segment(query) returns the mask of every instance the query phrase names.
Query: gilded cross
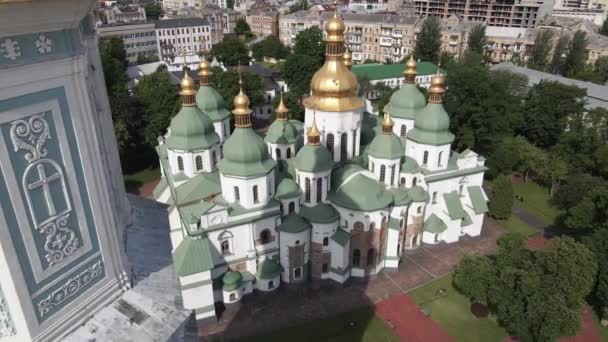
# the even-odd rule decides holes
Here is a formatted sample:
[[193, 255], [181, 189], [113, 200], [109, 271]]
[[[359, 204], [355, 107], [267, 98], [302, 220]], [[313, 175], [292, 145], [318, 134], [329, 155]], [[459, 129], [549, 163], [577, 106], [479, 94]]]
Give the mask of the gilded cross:
[[46, 204], [49, 216], [54, 216], [56, 213], [56, 209], [54, 205], [50, 189], [50, 183], [55, 180], [60, 179], [60, 174], [56, 173], [48, 177], [47, 177], [45, 168], [43, 164], [39, 164], [37, 167], [39, 178], [40, 179], [28, 185], [28, 190], [33, 190], [37, 188], [42, 187], [42, 189]]

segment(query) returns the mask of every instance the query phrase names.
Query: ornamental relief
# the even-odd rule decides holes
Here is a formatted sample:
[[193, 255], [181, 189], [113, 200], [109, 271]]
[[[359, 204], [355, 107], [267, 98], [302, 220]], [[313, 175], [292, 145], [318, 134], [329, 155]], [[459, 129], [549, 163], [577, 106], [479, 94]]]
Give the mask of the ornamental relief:
[[1, 290], [0, 288], [0, 339], [12, 336], [16, 334], [16, 330], [13, 323], [11, 315]]

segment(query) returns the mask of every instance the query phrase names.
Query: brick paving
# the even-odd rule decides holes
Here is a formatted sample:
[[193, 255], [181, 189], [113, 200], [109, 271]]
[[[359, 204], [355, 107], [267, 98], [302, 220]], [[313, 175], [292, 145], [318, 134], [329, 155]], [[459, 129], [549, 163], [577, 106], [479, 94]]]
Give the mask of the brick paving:
[[268, 294], [255, 294], [244, 297], [241, 303], [221, 310], [221, 314], [218, 322], [204, 324], [199, 327], [199, 334], [203, 341], [220, 339], [232, 340], [255, 335], [262, 335], [269, 332], [311, 320], [324, 318], [364, 306], [371, 306], [392, 297], [400, 295], [452, 271], [462, 257], [468, 254], [490, 254], [496, 250], [496, 241], [504, 232], [503, 228], [490, 218], [486, 218], [481, 236], [475, 238], [463, 237], [460, 242], [448, 245], [424, 246], [405, 255], [397, 270], [387, 270], [367, 279], [352, 279], [342, 285], [329, 280], [313, 288], [312, 284], [292, 285], [283, 285], [276, 292]]

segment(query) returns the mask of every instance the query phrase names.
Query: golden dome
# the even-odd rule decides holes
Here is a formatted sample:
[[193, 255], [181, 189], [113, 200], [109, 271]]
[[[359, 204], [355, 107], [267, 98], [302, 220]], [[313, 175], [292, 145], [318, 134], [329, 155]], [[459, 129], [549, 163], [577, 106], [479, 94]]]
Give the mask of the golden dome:
[[392, 134], [393, 131], [394, 121], [393, 121], [389, 112], [385, 112], [383, 121], [382, 125], [383, 133], [388, 134]]
[[278, 115], [277, 114], [277, 119], [280, 121], [287, 121], [287, 114], [289, 110], [288, 109], [284, 103], [283, 99], [283, 95], [281, 93], [279, 104], [275, 111]]
[[213, 74], [210, 63], [206, 60], [204, 56], [200, 59], [199, 65], [199, 69], [198, 74], [201, 86], [202, 85], [207, 85], [210, 83], [210, 79]]
[[409, 69], [413, 68], [415, 69], [417, 65], [415, 60], [413, 56], [414, 55], [411, 55], [407, 63], [406, 62], [406, 67]]
[[428, 90], [429, 98], [429, 102], [434, 103], [442, 103], [443, 94], [445, 93], [445, 77], [441, 73], [439, 65], [438, 67], [436, 75], [432, 78], [431, 82], [431, 86]]
[[182, 106], [192, 106], [195, 104], [194, 97], [196, 93], [194, 80], [190, 77], [187, 71], [187, 67], [184, 67], [184, 75], [180, 82], [181, 89], [179, 93], [182, 98]]
[[319, 145], [320, 143], [320, 132], [317, 127], [316, 122], [316, 113], [313, 113], [313, 118], [312, 125], [308, 132], [308, 144], [311, 145]]
[[344, 42], [344, 32], [346, 29], [344, 22], [340, 19], [337, 12], [338, 7], [337, 1], [334, 0], [334, 15], [327, 22], [325, 26], [325, 31], [327, 32], [327, 36], [325, 40], [327, 42]]
[[343, 57], [343, 60], [344, 64], [347, 68], [351, 69], [353, 64], [352, 60], [352, 56], [347, 46], [346, 45], [345, 50]]
[[249, 107], [250, 101], [247, 95], [243, 91], [243, 84], [240, 71], [240, 66], [239, 69], [239, 93], [235, 97], [233, 102], [234, 108], [232, 113], [236, 115], [244, 115], [248, 116], [252, 112]]

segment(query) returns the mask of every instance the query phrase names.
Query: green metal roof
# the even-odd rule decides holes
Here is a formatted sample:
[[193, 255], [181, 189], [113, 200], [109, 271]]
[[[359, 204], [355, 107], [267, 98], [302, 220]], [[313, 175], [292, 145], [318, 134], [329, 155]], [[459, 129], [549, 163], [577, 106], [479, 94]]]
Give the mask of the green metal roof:
[[267, 147], [263, 140], [254, 130], [250, 128], [236, 128], [235, 130], [225, 142], [223, 150], [224, 154], [224, 158], [219, 162], [219, 168], [222, 174], [245, 177], [251, 177], [266, 174], [271, 171], [276, 162], [269, 157]]
[[299, 215], [293, 213], [284, 218], [282, 222], [277, 228], [278, 231], [292, 233], [298, 233], [310, 228], [311, 228], [311, 225]]
[[334, 204], [348, 209], [364, 211], [373, 211], [382, 209], [388, 207], [393, 201], [393, 197], [391, 193], [384, 188], [385, 187], [373, 179], [369, 178], [362, 174], [357, 174], [346, 183], [340, 186], [336, 191], [329, 194], [329, 200]]
[[455, 170], [448, 172], [439, 172], [436, 174], [432, 174], [425, 176], [425, 180], [427, 183], [440, 180], [444, 180], [444, 179], [473, 174], [481, 172], [485, 172], [488, 168], [484, 166], [479, 166], [477, 167], [464, 169], [462, 170]]
[[475, 214], [479, 215], [488, 212], [487, 202], [484, 195], [483, 196], [483, 191], [480, 186], [472, 186], [467, 188]]
[[243, 281], [243, 277], [241, 273], [237, 271], [227, 271], [222, 278], [223, 286], [223, 290], [226, 291], [233, 291], [239, 288], [241, 285]]
[[447, 225], [438, 217], [434, 214], [431, 214], [427, 219], [423, 226], [423, 230], [426, 232], [432, 233], [436, 234], [441, 233], [447, 229]]
[[179, 276], [186, 276], [210, 270], [213, 268], [213, 264], [208, 241], [206, 237], [198, 238], [185, 237], [175, 250], [173, 253], [173, 260], [176, 271]]
[[210, 119], [214, 122], [222, 121], [230, 116], [230, 112], [225, 108], [224, 99], [213, 87], [209, 86], [200, 86], [196, 94], [196, 103], [198, 108], [204, 113], [208, 115]]
[[452, 143], [454, 139], [454, 135], [449, 132], [450, 123], [450, 119], [442, 104], [434, 103], [428, 103], [421, 111], [417, 113], [414, 125], [414, 128], [407, 133], [407, 138], [422, 144], [435, 145], [442, 145]]
[[336, 241], [339, 245], [344, 247], [350, 241], [351, 235], [347, 232], [344, 230], [340, 228], [338, 228], [335, 233], [332, 237], [332, 240]]
[[172, 119], [170, 125], [170, 131], [169, 135], [166, 139], [166, 144], [169, 149], [173, 149], [189, 151], [207, 149], [219, 143], [220, 139], [215, 130], [212, 122], [207, 115], [203, 114], [196, 106], [184, 106]]
[[340, 219], [340, 215], [334, 207], [329, 204], [325, 203], [321, 203], [313, 207], [301, 206], [299, 214], [303, 217], [308, 221], [314, 223], [332, 223], [337, 221]]
[[282, 271], [282, 267], [279, 263], [274, 260], [267, 258], [258, 265], [256, 274], [257, 278], [264, 279], [273, 279], [280, 275]]
[[411, 198], [413, 202], [424, 202], [428, 201], [428, 192], [421, 187], [419, 186], [415, 186], [408, 189], [408, 194], [410, 198]]
[[460, 219], [464, 219], [467, 215], [463, 207], [460, 199], [460, 195], [455, 191], [451, 191], [453, 192], [443, 194], [444, 199], [447, 207], [449, 216], [453, 220]]
[[290, 199], [295, 198], [300, 196], [300, 188], [296, 182], [289, 178], [284, 178], [279, 184], [275, 194], [275, 198], [280, 199]]
[[[221, 193], [221, 189], [219, 173], [217, 170], [211, 173], [204, 173], [198, 174], [184, 183], [178, 186], [175, 190], [176, 199], [172, 197], [169, 199], [168, 204], [185, 204], [190, 202], [202, 200], [210, 196]], [[173, 202], [176, 200], [177, 203]]]
[[264, 141], [268, 143], [279, 144], [296, 144], [298, 137], [298, 131], [296, 127], [289, 121], [283, 121], [275, 120], [269, 127], [265, 137], [264, 136]]
[[331, 179], [332, 188], [335, 189], [339, 188], [344, 182], [346, 180], [351, 176], [357, 173], [367, 171], [367, 169], [357, 164], [352, 163], [348, 163], [340, 166], [333, 170], [332, 175], [332, 181]]
[[163, 193], [168, 186], [167, 179], [164, 177], [162, 177], [159, 182], [156, 186], [153, 191], [153, 196], [156, 200]]
[[401, 139], [391, 132], [391, 134], [387, 134], [383, 133], [375, 136], [368, 148], [367, 153], [371, 156], [382, 159], [400, 159], [404, 155], [405, 151]]
[[[394, 78], [402, 78], [406, 65], [407, 64], [390, 64], [371, 63], [367, 64], [357, 64], [352, 66], [352, 72], [359, 78], [363, 77], [371, 81], [374, 80], [380, 80]], [[430, 62], [417, 62], [417, 76], [434, 75], [437, 71], [437, 66]], [[445, 74], [445, 70], [441, 69], [443, 74]]]
[[401, 172], [413, 174], [421, 171], [421, 169], [415, 159], [412, 158], [408, 156], [406, 156], [404, 161], [401, 166]]
[[330, 170], [333, 166], [334, 162], [332, 157], [326, 147], [322, 145], [312, 145], [306, 144], [298, 152], [294, 163], [296, 169], [305, 172], [321, 172]]
[[397, 188], [393, 188], [389, 189], [393, 196], [395, 206], [396, 205], [404, 205], [409, 203], [413, 201], [412, 200], [409, 193], [409, 190], [403, 187], [399, 187]]
[[391, 95], [389, 102], [383, 109], [384, 112], [389, 112], [393, 116], [398, 118], [414, 120], [417, 113], [425, 107], [426, 103], [426, 98], [420, 91], [415, 84], [404, 84], [401, 88]]

